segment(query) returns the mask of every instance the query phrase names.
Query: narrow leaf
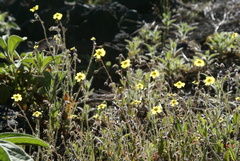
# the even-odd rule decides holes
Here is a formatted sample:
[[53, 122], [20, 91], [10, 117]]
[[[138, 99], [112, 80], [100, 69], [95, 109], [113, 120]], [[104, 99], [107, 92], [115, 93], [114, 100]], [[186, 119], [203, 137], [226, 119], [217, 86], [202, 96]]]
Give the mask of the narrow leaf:
[[7, 51], [7, 45], [3, 38], [1, 36], [0, 38], [0, 46], [4, 49], [2, 50]]
[[15, 144], [22, 145], [36, 145], [45, 147], [49, 147], [49, 145], [45, 142], [42, 140], [37, 138], [27, 137], [8, 137], [10, 138], [5, 138], [2, 140], [8, 141]]
[[0, 139], [4, 138], [13, 137], [30, 137], [34, 138], [34, 136], [28, 134], [16, 133], [10, 132], [6, 132], [4, 133], [0, 133]]

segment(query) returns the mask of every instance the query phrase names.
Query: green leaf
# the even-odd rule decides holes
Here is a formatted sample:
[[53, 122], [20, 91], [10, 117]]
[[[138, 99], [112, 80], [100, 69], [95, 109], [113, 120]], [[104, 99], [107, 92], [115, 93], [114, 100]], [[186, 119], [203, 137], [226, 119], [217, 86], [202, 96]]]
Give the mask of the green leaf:
[[227, 150], [224, 155], [224, 161], [230, 161], [230, 159], [229, 150]]
[[46, 66], [47, 65], [53, 60], [53, 57], [49, 56], [45, 57], [44, 56], [43, 61], [42, 68], [44, 69]]
[[8, 40], [8, 44], [7, 42], [8, 48], [8, 50], [12, 55], [15, 49], [16, 49], [20, 42], [24, 41], [25, 39], [16, 35], [13, 35], [9, 37]]
[[2, 50], [7, 51], [7, 45], [4, 39], [2, 38], [4, 37], [0, 37], [0, 46], [4, 49]]
[[0, 153], [1, 161], [33, 161], [33, 159], [22, 149], [18, 146], [14, 144], [0, 139]]
[[6, 56], [2, 53], [0, 53], [0, 58], [5, 59], [6, 59]]
[[7, 12], [3, 12], [5, 13], [0, 14], [0, 21], [3, 22], [5, 21], [5, 17], [7, 16]]
[[36, 145], [45, 147], [49, 147], [49, 145], [45, 142], [42, 140], [37, 138], [27, 137], [8, 137], [10, 138], [5, 138], [2, 140], [8, 141], [15, 144], [22, 145]]
[[45, 147], [49, 147], [49, 145], [45, 142], [44, 141], [33, 136], [28, 134], [16, 133], [1, 133], [0, 135], [0, 139], [11, 142], [12, 143], [24, 145], [37, 145]]
[[23, 62], [30, 63], [34, 65], [36, 68], [37, 66], [37, 65], [34, 58], [26, 58], [21, 61]]
[[16, 133], [10, 132], [6, 132], [4, 133], [0, 133], [0, 139], [4, 138], [13, 137], [35, 137], [33, 136], [28, 134]]

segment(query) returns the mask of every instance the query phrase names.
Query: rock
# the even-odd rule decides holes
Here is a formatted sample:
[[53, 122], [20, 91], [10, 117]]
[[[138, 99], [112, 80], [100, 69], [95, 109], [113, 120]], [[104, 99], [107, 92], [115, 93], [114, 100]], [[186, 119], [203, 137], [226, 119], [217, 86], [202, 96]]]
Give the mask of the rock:
[[114, 0], [120, 3], [130, 9], [134, 9], [138, 11], [140, 13], [147, 13], [152, 12], [152, 4], [157, 2], [157, 0]]

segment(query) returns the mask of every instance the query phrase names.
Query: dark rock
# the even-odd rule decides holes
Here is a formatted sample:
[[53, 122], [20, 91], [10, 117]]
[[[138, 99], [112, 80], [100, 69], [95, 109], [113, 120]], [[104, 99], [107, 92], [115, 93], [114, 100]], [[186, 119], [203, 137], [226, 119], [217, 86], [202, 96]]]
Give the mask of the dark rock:
[[140, 13], [147, 13], [152, 12], [152, 4], [157, 2], [157, 0], [114, 0], [120, 3], [130, 9], [134, 9], [138, 11]]
[[16, 120], [18, 112], [16, 112], [11, 109], [6, 105], [0, 105], [0, 132], [9, 132], [13, 130], [11, 129], [15, 129], [18, 125], [18, 122]]

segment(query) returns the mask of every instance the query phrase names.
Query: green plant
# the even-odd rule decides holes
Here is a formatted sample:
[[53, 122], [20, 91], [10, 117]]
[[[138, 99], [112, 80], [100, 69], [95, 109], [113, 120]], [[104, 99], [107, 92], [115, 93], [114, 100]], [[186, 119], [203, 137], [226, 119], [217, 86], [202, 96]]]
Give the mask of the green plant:
[[232, 54], [238, 53], [239, 40], [240, 38], [238, 34], [239, 33], [227, 32], [222, 32], [218, 33], [215, 33], [207, 37], [206, 42], [206, 44], [208, 44], [211, 50], [212, 51], [220, 54], [220, 57], [224, 57], [228, 54], [234, 53]]
[[[162, 23], [146, 23], [131, 40], [127, 40], [126, 51], [128, 52], [126, 56], [120, 54], [118, 58], [119, 62], [113, 65], [109, 62], [105, 62], [103, 57], [111, 54], [104, 50], [104, 46], [97, 45], [95, 38], [91, 38], [93, 49], [86, 57], [89, 63], [86, 70], [82, 70], [80, 61], [77, 57], [76, 48], [67, 49], [65, 44], [65, 29], [61, 22], [61, 15], [55, 20], [56, 24], [51, 31], [53, 35], [53, 43], [49, 44], [47, 32], [41, 19], [35, 12], [35, 21], [40, 21], [43, 28], [48, 46], [46, 51], [38, 51], [37, 44], [31, 52], [18, 54], [15, 49], [24, 39], [15, 35], [1, 38], [0, 43], [3, 49], [0, 55], [5, 62], [1, 63], [0, 88], [1, 92], [6, 93], [5, 102], [9, 102], [10, 97], [14, 100], [14, 104], [20, 108], [18, 117], [23, 116], [27, 121], [33, 134], [47, 141], [49, 145], [49, 149], [39, 148], [37, 152], [25, 151], [33, 156], [34, 160], [119, 160], [147, 160], [151, 161], [166, 160], [239, 160], [239, 130], [240, 124], [239, 117], [240, 103], [239, 64], [237, 60], [227, 59], [220, 63], [221, 53], [216, 53], [212, 50], [204, 50], [200, 47], [197, 53], [185, 53], [186, 49], [178, 47], [179, 42], [189, 40], [188, 34], [192, 31], [191, 24], [183, 23], [174, 28], [176, 25], [169, 11], [162, 18]], [[91, 89], [92, 81], [96, 75], [102, 68], [107, 76], [105, 83], [111, 89], [108, 91]], [[119, 81], [115, 83], [108, 69], [114, 68], [119, 75]], [[209, 43], [214, 44], [215, 40]]]
[[188, 34], [193, 30], [196, 28], [194, 27], [187, 26], [189, 25], [186, 23], [182, 23], [179, 25], [173, 25], [178, 29], [176, 35], [177, 33], [177, 37], [181, 40], [179, 41], [183, 41], [187, 39], [187, 34]]
[[24, 134], [18, 133], [0, 133], [0, 157], [2, 161], [11, 161], [15, 160], [26, 161], [33, 161], [33, 159], [26, 153], [25, 153], [23, 149], [16, 145], [35, 145], [49, 148], [49, 146], [46, 142], [31, 135]]
[[14, 22], [15, 20], [14, 18], [7, 14], [9, 13], [5, 12], [2, 12], [4, 13], [0, 13], [0, 36], [6, 35], [10, 35], [10, 31], [13, 30], [20, 30], [19, 26]]

